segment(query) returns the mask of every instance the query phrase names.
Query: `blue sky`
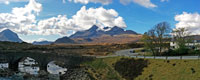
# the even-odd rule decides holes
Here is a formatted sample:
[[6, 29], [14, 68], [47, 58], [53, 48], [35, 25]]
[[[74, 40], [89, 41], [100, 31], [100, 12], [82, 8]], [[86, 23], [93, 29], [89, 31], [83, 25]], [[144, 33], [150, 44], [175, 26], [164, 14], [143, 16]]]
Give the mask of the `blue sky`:
[[[193, 22], [197, 24], [193, 26], [195, 29], [199, 27], [200, 27], [198, 23], [199, 21], [200, 5], [199, 7], [200, 0], [145, 0], [143, 1], [139, 0], [137, 1], [140, 1], [140, 3], [136, 2], [137, 0], [132, 0], [126, 4], [121, 4], [123, 3], [119, 1], [121, 0], [112, 0], [112, 2], [105, 4], [102, 2], [91, 2], [86, 3], [71, 1], [66, 0], [65, 3], [61, 0], [36, 0], [36, 2], [42, 5], [42, 9], [35, 17], [36, 22], [33, 24], [37, 24], [40, 20], [50, 19], [48, 18], [56, 17], [59, 15], [66, 15], [67, 19], [71, 19], [73, 15], [76, 15], [79, 10], [84, 6], [86, 7], [86, 10], [90, 8], [94, 8], [95, 9], [101, 7], [107, 10], [111, 9], [115, 10], [118, 14], [119, 15], [114, 17], [122, 17], [126, 25], [126, 29], [134, 30], [135, 31], [142, 34], [146, 31], [153, 27], [156, 24], [163, 21], [169, 22], [171, 24], [171, 28], [175, 28], [178, 27], [183, 26], [187, 27], [189, 25], [185, 25], [190, 21], [187, 17], [188, 14], [191, 18], [193, 16], [199, 18]], [[45, 35], [39, 34], [28, 34], [30, 33], [24, 34], [23, 32], [25, 31], [19, 31], [15, 30], [20, 36], [22, 39], [29, 42], [34, 40], [45, 39], [52, 41], [63, 36], [68, 36], [72, 34], [70, 32], [66, 32], [66, 34], [50, 34]], [[29, 3], [29, 1], [27, 0], [22, 1], [8, 0], [9, 4], [5, 2], [0, 0], [0, 13], [12, 13], [12, 9], [16, 7], [23, 7]], [[141, 4], [142, 3], [146, 3], [144, 2], [148, 1], [155, 6], [146, 7], [146, 6]], [[0, 26], [0, 29], [7, 28], [5, 27], [1, 28], [3, 27]], [[185, 20], [185, 17], [188, 21], [183, 21]], [[106, 1], [104, 0], [98, 0], [101, 1]], [[0, 20], [0, 25], [2, 24]], [[33, 30], [32, 28], [28, 30]], [[185, 14], [182, 12], [186, 12]], [[175, 19], [177, 16], [177, 20]], [[83, 30], [86, 29], [85, 27]], [[38, 27], [40, 26], [35, 26]], [[64, 29], [66, 28], [61, 28]]]

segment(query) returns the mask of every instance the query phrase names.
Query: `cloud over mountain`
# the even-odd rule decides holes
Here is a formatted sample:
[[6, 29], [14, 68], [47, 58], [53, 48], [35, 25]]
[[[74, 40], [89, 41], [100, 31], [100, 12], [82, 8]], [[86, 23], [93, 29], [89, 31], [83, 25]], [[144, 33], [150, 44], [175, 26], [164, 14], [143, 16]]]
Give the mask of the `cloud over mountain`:
[[184, 12], [181, 14], [179, 14], [175, 16], [175, 21], [178, 21], [177, 25], [176, 23], [176, 28], [186, 28], [190, 30], [188, 31], [193, 33], [191, 34], [200, 34], [199, 32], [200, 30], [200, 14], [198, 13], [190, 13]]
[[71, 17], [73, 18], [68, 19], [66, 15], [59, 15], [56, 17], [54, 17], [47, 19], [39, 21], [37, 25], [39, 31], [35, 31], [35, 33], [40, 34], [48, 35], [52, 34], [69, 35], [70, 35], [77, 31], [85, 30], [89, 29], [92, 25], [98, 25], [102, 29], [107, 26], [112, 26], [110, 27], [118, 26], [125, 29], [126, 25], [122, 17], [118, 16], [118, 14], [115, 10], [111, 9], [104, 9], [103, 7], [97, 8], [92, 8], [86, 9], [86, 8], [84, 5], [76, 14]]
[[119, 16], [117, 12], [113, 9], [104, 9], [103, 7], [97, 8], [92, 8], [86, 9], [86, 8], [84, 5], [77, 13], [77, 14], [72, 17], [73, 20], [76, 25], [81, 27], [86, 30], [87, 29], [89, 29], [92, 25], [96, 25], [101, 27], [102, 28], [106, 26], [106, 27], [108, 26], [115, 27], [113, 26], [118, 26], [124, 28], [126, 27], [126, 25], [122, 17]]
[[100, 27], [100, 29], [104, 29], [103, 28], [108, 26], [111, 27], [117, 26], [123, 28], [127, 27], [122, 17], [118, 15], [118, 11], [117, 13], [114, 9], [104, 9], [103, 7], [95, 8], [91, 8], [87, 9], [84, 5], [74, 16], [73, 14], [72, 18], [67, 18], [67, 16], [65, 15], [58, 15], [57, 17], [53, 17], [46, 19], [37, 21], [36, 17], [37, 17], [42, 10], [42, 4], [39, 3], [34, 0], [30, 0], [30, 2], [24, 7], [17, 8], [19, 7], [17, 7], [12, 9], [12, 13], [0, 13], [0, 29], [8, 28], [20, 34], [31, 35], [29, 34], [34, 35], [34, 34], [39, 35], [49, 35], [54, 34], [65, 35], [70, 35], [76, 32], [77, 31], [85, 30], [89, 29], [92, 25], [96, 25]]

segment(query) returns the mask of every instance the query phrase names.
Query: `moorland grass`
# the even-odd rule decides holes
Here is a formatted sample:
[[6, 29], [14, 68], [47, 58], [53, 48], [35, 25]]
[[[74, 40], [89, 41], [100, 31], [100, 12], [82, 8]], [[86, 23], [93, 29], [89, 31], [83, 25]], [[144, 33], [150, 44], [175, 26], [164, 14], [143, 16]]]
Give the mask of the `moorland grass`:
[[[146, 59], [144, 60], [148, 60], [148, 66], [144, 68], [143, 67], [143, 71], [141, 75], [140, 75], [133, 79], [136, 80], [199, 80], [200, 78], [200, 60], [169, 60], [151, 59]], [[121, 80], [125, 80], [122, 75], [120, 75], [118, 71], [114, 68], [115, 63], [124, 57], [113, 57], [113, 58], [95, 59], [95, 60], [84, 63], [82, 64], [85, 66], [89, 67], [88, 72], [94, 77], [97, 79], [106, 80], [116, 79]], [[127, 63], [127, 67], [129, 67], [128, 65]], [[93, 70], [93, 71], [91, 70], [92, 68]], [[130, 59], [132, 58], [127, 58]], [[99, 74], [101, 75], [96, 75]]]
[[147, 66], [149, 67], [144, 68], [144, 73], [143, 71], [142, 75], [138, 76], [135, 80], [146, 80], [144, 79], [151, 80], [200, 80], [200, 60], [154, 60], [153, 59], [149, 60], [150, 64]]

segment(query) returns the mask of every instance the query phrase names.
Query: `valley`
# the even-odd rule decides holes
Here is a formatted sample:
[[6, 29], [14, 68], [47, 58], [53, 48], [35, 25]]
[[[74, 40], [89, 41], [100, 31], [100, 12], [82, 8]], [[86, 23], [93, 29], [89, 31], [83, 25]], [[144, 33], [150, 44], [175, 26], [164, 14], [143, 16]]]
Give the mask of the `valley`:
[[0, 0], [0, 80], [200, 80], [200, 9], [199, 5], [200, 0]]

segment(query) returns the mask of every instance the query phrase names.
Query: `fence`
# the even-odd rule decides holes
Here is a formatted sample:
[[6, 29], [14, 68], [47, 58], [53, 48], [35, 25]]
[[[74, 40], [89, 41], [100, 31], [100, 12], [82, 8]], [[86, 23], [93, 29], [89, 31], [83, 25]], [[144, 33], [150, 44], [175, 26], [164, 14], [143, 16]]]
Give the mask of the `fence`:
[[174, 59], [181, 59], [179, 60], [186, 59], [198, 59], [199, 61], [200, 57], [200, 56], [139, 56], [135, 55], [137, 56], [129, 56], [127, 57], [138, 58], [151, 59], [167, 59], [165, 60]]
[[[127, 56], [121, 55], [122, 56], [126, 57], [137, 58], [150, 59], [166, 59], [164, 60], [177, 59], [181, 60], [184, 59], [194, 59], [199, 60], [200, 58], [200, 56], [136, 56], [138, 55], [134, 56]], [[110, 55], [111, 56], [99, 56], [95, 58], [102, 58], [115, 57], [119, 56], [120, 55]]]

